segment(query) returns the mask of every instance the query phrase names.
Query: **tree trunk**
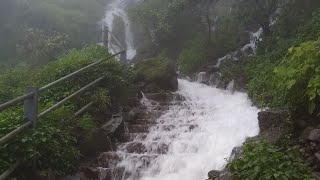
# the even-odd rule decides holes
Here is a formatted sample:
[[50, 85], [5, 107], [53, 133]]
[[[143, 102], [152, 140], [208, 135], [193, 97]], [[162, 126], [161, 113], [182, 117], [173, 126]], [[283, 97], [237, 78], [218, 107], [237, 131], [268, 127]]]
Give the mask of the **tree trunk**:
[[206, 20], [207, 18], [208, 32], [208, 39], [209, 45], [212, 41], [212, 28], [211, 30], [212, 26], [212, 24], [209, 16], [207, 13]]

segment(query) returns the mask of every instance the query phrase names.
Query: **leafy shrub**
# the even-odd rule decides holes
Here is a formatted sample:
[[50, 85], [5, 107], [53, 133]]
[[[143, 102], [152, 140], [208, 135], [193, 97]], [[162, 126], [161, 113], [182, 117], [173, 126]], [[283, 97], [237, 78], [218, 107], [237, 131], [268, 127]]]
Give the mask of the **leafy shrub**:
[[190, 41], [188, 46], [182, 50], [182, 51], [179, 56], [179, 60], [180, 70], [184, 73], [189, 74], [187, 73], [191, 73], [203, 66], [205, 64], [207, 60], [206, 43], [207, 42], [203, 37], [201, 38], [198, 37], [191, 41]]
[[[35, 61], [40, 60], [45, 63], [47, 59], [46, 56], [52, 57], [65, 51], [65, 49], [61, 48], [61, 43], [66, 44], [68, 48], [79, 48], [89, 43], [96, 42], [100, 36], [100, 32], [97, 31], [97, 23], [103, 19], [106, 1], [100, 0], [93, 1], [87, 0], [70, 0], [66, 1], [60, 0], [56, 1], [48, 0], [4, 0], [0, 2], [0, 22], [3, 26], [0, 27], [1, 40], [0, 43], [0, 61], [7, 61], [9, 64], [12, 58], [17, 58], [16, 50], [17, 44], [23, 46], [19, 54], [22, 57], [21, 61], [28, 60], [28, 63], [33, 59], [29, 56], [37, 56], [38, 59], [34, 59]], [[31, 29], [39, 36], [35, 36], [29, 31]], [[37, 64], [37, 62], [31, 62], [32, 65]], [[40, 55], [45, 57], [45, 59], [41, 59]], [[28, 59], [22, 58], [28, 55]], [[61, 38], [67, 36], [67, 39]], [[36, 45], [38, 48], [34, 49]]]
[[[93, 88], [68, 102], [62, 107], [42, 118], [38, 120], [37, 126], [35, 130], [29, 133], [25, 133], [20, 135], [0, 148], [0, 172], [6, 170], [8, 166], [18, 160], [25, 166], [47, 174], [52, 171], [55, 175], [62, 175], [71, 173], [77, 169], [80, 155], [76, 138], [80, 136], [79, 133], [85, 133], [91, 130], [95, 125], [91, 117], [87, 115], [79, 119], [71, 119], [74, 113], [88, 103], [94, 101], [97, 108], [110, 105], [110, 97], [112, 92], [116, 92], [125, 87], [132, 78], [132, 72], [113, 59], [109, 59], [95, 67], [89, 69], [82, 73], [51, 88], [40, 95], [39, 100], [39, 113], [50, 107], [89, 83], [102, 76], [107, 77], [95, 88]], [[8, 71], [4, 74], [0, 76], [0, 103], [16, 97], [22, 94], [25, 87], [28, 86], [41, 87], [100, 59], [105, 59], [110, 55], [104, 48], [96, 46], [91, 46], [82, 50], [72, 50], [66, 55], [40, 69], [30, 72], [25, 72], [19, 69], [12, 71]], [[0, 113], [0, 137], [10, 132], [23, 123], [23, 111], [21, 105], [7, 110]]]
[[167, 77], [170, 78], [172, 74], [172, 66], [168, 60], [164, 58], [160, 57], [152, 59], [150, 59], [143, 61], [141, 61], [136, 64], [134, 69], [137, 74], [137, 75], [139, 78], [143, 78], [145, 81], [150, 82], [157, 81], [158, 79], [162, 79]]
[[308, 104], [308, 110], [311, 114], [315, 111], [316, 105], [319, 101], [320, 93], [320, 63], [319, 59], [320, 57], [319, 53], [320, 49], [320, 40], [315, 41], [310, 41], [302, 44], [298, 47], [293, 47], [288, 50], [288, 53], [280, 65], [276, 67], [274, 71], [276, 74], [279, 81], [278, 81], [277, 85], [280, 91], [284, 91], [285, 95], [285, 100], [289, 102], [293, 107], [300, 105]]
[[257, 143], [250, 142], [245, 144], [244, 149], [243, 155], [242, 157], [231, 162], [227, 167], [235, 174], [236, 179], [257, 180], [255, 179], [268, 180], [266, 179], [275, 180], [279, 180], [302, 179], [306, 180], [309, 179], [314, 179], [311, 175], [311, 173], [308, 168], [304, 165], [297, 147], [289, 148], [279, 148], [266, 141], [261, 141], [263, 142]]
[[56, 57], [58, 53], [62, 52], [66, 45], [67, 36], [56, 32], [53, 32], [49, 34], [40, 29], [35, 28], [31, 28], [25, 27], [23, 33], [23, 37], [19, 42], [17, 45], [17, 51], [20, 56], [21, 54], [21, 58], [26, 59], [28, 63], [28, 65], [33, 66], [37, 66], [45, 64], [50, 60], [52, 60]]

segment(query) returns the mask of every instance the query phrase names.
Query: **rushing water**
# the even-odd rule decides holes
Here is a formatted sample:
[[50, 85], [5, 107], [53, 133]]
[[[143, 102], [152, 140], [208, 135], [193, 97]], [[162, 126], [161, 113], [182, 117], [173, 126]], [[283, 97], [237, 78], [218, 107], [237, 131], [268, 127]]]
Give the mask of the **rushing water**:
[[[136, 54], [136, 49], [134, 48], [133, 37], [131, 30], [131, 23], [127, 14], [127, 7], [130, 2], [135, 2], [139, 0], [112, 0], [108, 5], [106, 10], [105, 19], [104, 21], [111, 31], [114, 24], [114, 20], [115, 16], [118, 16], [124, 21], [125, 25], [125, 39], [126, 45], [122, 45], [127, 49], [127, 57], [130, 61]], [[117, 47], [118, 50], [120, 48], [115, 45], [112, 46]]]
[[[144, 170], [140, 179], [145, 180], [204, 180], [207, 176], [208, 171], [213, 170], [221, 170], [227, 163], [226, 159], [230, 156], [234, 147], [242, 145], [246, 138], [254, 136], [259, 133], [257, 114], [259, 110], [255, 107], [253, 107], [251, 102], [245, 93], [232, 93], [226, 90], [222, 90], [195, 82], [191, 82], [184, 80], [179, 80], [179, 89], [177, 93], [184, 96], [186, 100], [170, 107], [168, 111], [157, 120], [158, 124], [167, 125], [172, 125], [175, 127], [169, 130], [164, 130], [156, 126], [152, 128], [143, 142], [150, 150], [148, 153], [152, 154], [155, 144], [155, 138], [157, 145], [166, 144], [168, 148], [168, 153], [158, 155], [151, 162], [148, 169]], [[120, 163], [124, 166], [134, 172], [135, 164], [144, 162], [134, 162], [128, 158]], [[133, 176], [128, 179], [135, 179]]]

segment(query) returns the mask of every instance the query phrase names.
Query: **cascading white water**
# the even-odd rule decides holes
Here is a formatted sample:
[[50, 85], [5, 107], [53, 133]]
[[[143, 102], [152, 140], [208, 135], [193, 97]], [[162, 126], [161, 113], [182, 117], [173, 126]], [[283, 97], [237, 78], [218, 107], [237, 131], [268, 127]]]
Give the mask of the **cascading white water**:
[[106, 24], [110, 29], [111, 30], [113, 26], [115, 16], [119, 16], [124, 21], [125, 25], [125, 38], [127, 53], [127, 59], [131, 60], [136, 54], [136, 49], [134, 48], [133, 37], [131, 30], [131, 23], [129, 20], [126, 9], [128, 4], [133, 0], [113, 0], [108, 4], [107, 8], [104, 21]]
[[263, 33], [263, 29], [260, 27], [257, 32], [250, 32], [250, 43], [244, 46], [241, 50], [244, 51], [249, 48], [251, 48], [254, 54], [256, 54], [256, 50], [258, 41], [261, 41], [261, 36]]
[[[250, 32], [250, 42], [251, 43], [247, 44], [240, 49], [243, 53], [244, 52], [250, 48], [252, 50], [253, 54], [256, 54], [257, 45], [258, 41], [261, 41], [262, 39], [261, 37], [263, 33], [263, 29], [261, 28], [260, 28], [255, 32]], [[235, 60], [235, 61], [239, 60], [237, 56], [236, 58], [237, 52], [237, 50], [226, 55], [225, 56], [218, 59], [216, 64], [215, 67], [220, 67], [223, 61], [230, 59]]]
[[[142, 143], [148, 148], [148, 155], [155, 153], [155, 147], [165, 143], [169, 151], [165, 154], [157, 154], [153, 159], [147, 169], [143, 169], [142, 176], [138, 179], [147, 180], [204, 180], [207, 176], [208, 171], [213, 170], [221, 170], [227, 163], [226, 159], [230, 156], [234, 147], [241, 146], [246, 138], [256, 136], [259, 132], [257, 114], [259, 110], [253, 106], [246, 94], [237, 92], [233, 93], [195, 82], [190, 82], [186, 80], [179, 80], [179, 89], [177, 93], [185, 97], [186, 100], [171, 106], [167, 112], [160, 117], [157, 121], [159, 125], [153, 126], [146, 138]], [[141, 159], [137, 161], [127, 156], [120, 164], [132, 172], [135, 172], [135, 167], [144, 163]], [[161, 128], [160, 125], [170, 125], [175, 127], [169, 130]], [[137, 177], [130, 177], [127, 179], [134, 179]]]

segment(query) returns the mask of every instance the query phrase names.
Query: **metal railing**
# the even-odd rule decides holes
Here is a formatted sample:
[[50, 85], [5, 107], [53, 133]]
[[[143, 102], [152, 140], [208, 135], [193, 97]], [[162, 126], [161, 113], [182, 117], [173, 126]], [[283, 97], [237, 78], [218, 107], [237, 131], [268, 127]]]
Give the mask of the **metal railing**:
[[[102, 43], [105, 47], [109, 48], [109, 35], [112, 36], [122, 50], [104, 59], [99, 60], [80, 69], [63, 77], [40, 88], [30, 87], [25, 89], [25, 94], [21, 96], [0, 105], [0, 113], [4, 110], [11, 107], [19, 105], [19, 103], [23, 103], [23, 115], [25, 122], [14, 130], [4, 136], [0, 138], [0, 147], [6, 143], [17, 136], [19, 134], [29, 129], [35, 129], [37, 120], [45, 116], [51, 112], [61, 107], [71, 99], [79, 95], [92, 87], [96, 85], [104, 79], [105, 79], [105, 76], [102, 76], [88, 84], [49, 108], [38, 114], [38, 103], [39, 95], [49, 89], [60, 83], [73, 77], [89, 69], [102, 63], [107, 60], [115, 57], [120, 55], [120, 61], [125, 63], [126, 59], [126, 50], [122, 48], [120, 43], [111, 33], [106, 26], [103, 26], [102, 35]], [[20, 164], [19, 160], [8, 169], [0, 175], [0, 180], [6, 179]], [[94, 102], [90, 102], [78, 111], [72, 116], [73, 118], [80, 115], [93, 105], [94, 105]]]

